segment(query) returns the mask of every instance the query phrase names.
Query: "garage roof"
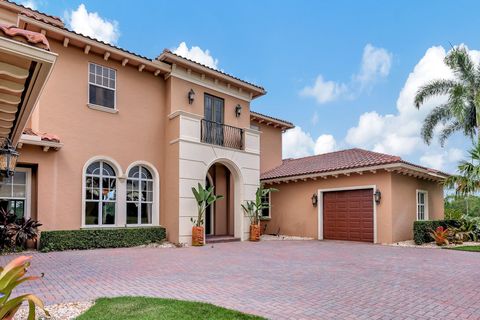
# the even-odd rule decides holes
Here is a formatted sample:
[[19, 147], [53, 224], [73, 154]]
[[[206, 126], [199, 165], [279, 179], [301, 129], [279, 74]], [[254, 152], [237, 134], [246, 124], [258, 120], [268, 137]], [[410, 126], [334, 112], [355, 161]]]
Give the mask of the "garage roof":
[[[371, 169], [388, 165], [397, 165], [407, 167], [414, 170], [418, 170], [428, 174], [434, 175], [438, 178], [446, 178], [448, 175], [439, 171], [416, 165], [408, 162], [399, 157], [365, 150], [357, 148], [295, 159], [285, 159], [281, 165], [261, 175], [261, 180], [285, 180], [282, 178], [287, 178], [317, 175], [320, 175], [324, 173], [356, 171], [364, 168]], [[392, 169], [392, 166], [387, 167]]]

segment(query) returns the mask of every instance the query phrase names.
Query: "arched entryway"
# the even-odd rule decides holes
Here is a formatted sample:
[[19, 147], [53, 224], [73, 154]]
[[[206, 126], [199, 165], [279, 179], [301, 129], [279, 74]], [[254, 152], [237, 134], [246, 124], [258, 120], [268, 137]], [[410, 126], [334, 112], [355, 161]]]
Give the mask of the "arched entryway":
[[235, 179], [234, 174], [230, 171], [228, 167], [221, 163], [214, 163], [209, 167], [206, 177], [205, 184], [207, 187], [214, 186], [214, 191], [216, 195], [223, 195], [223, 199], [219, 200], [209, 207], [206, 213], [205, 222], [205, 228], [207, 239], [208, 240], [235, 238]]

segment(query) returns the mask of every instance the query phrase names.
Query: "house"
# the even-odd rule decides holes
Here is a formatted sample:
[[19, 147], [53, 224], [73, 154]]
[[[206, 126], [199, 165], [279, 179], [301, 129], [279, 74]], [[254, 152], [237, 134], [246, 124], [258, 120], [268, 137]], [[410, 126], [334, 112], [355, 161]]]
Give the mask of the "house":
[[19, 38], [40, 37], [56, 59], [53, 69], [45, 76], [31, 111], [23, 117], [23, 134], [12, 140], [20, 154], [15, 175], [0, 182], [0, 206], [14, 211], [20, 217], [32, 217], [41, 221], [45, 230], [68, 230], [84, 228], [123, 228], [161, 225], [166, 227], [168, 240], [188, 244], [191, 240], [191, 218], [196, 216], [196, 205], [191, 189], [199, 183], [215, 186], [216, 193], [226, 196], [208, 210], [205, 221], [207, 237], [223, 236], [244, 240], [249, 236], [249, 221], [242, 211], [241, 204], [254, 198], [261, 181], [281, 191], [271, 195], [272, 208], [264, 213], [265, 232], [310, 236], [317, 238], [390, 242], [411, 237], [412, 222], [416, 219], [443, 217], [443, 192], [438, 182], [445, 178], [444, 174], [404, 162], [399, 158], [355, 149], [302, 159], [282, 160], [282, 133], [293, 127], [293, 123], [251, 111], [250, 103], [267, 92], [261, 87], [179, 56], [167, 49], [153, 60], [126, 50], [71, 31], [58, 18], [3, 0], [0, 4], [0, 27], [17, 31], [21, 36], [9, 36], [0, 33], [0, 41], [15, 41]]

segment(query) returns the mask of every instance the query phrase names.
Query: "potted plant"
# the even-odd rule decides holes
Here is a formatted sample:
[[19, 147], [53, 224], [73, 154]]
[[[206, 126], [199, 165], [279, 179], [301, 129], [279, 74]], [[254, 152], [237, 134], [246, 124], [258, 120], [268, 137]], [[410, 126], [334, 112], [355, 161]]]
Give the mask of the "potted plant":
[[203, 246], [204, 242], [204, 218], [206, 209], [212, 204], [216, 201], [221, 199], [224, 197], [221, 195], [214, 195], [214, 186], [211, 186], [207, 189], [203, 187], [199, 182], [197, 188], [192, 187], [192, 191], [196, 200], [198, 213], [197, 218], [191, 218], [191, 222], [195, 225], [192, 228], [192, 246]]
[[250, 200], [241, 206], [250, 220], [250, 241], [260, 241], [260, 222], [261, 214], [262, 210], [270, 208], [270, 204], [263, 200], [271, 193], [279, 190], [272, 188], [264, 188], [262, 184], [256, 191], [255, 201]]

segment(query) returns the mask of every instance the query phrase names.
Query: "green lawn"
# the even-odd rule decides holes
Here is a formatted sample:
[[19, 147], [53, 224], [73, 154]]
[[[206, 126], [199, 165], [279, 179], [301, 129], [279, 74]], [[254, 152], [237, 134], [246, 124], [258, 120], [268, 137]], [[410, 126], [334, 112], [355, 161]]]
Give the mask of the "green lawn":
[[476, 252], [480, 252], [480, 246], [459, 246], [455, 247], [448, 248], [446, 249], [454, 250], [465, 251]]
[[263, 318], [215, 306], [211, 304], [178, 300], [141, 297], [119, 297], [117, 298], [103, 298], [97, 299], [94, 305], [88, 310], [77, 318], [77, 320], [114, 320], [118, 319], [127, 320], [146, 320], [179, 319], [230, 319], [237, 320], [249, 319], [265, 319]]

